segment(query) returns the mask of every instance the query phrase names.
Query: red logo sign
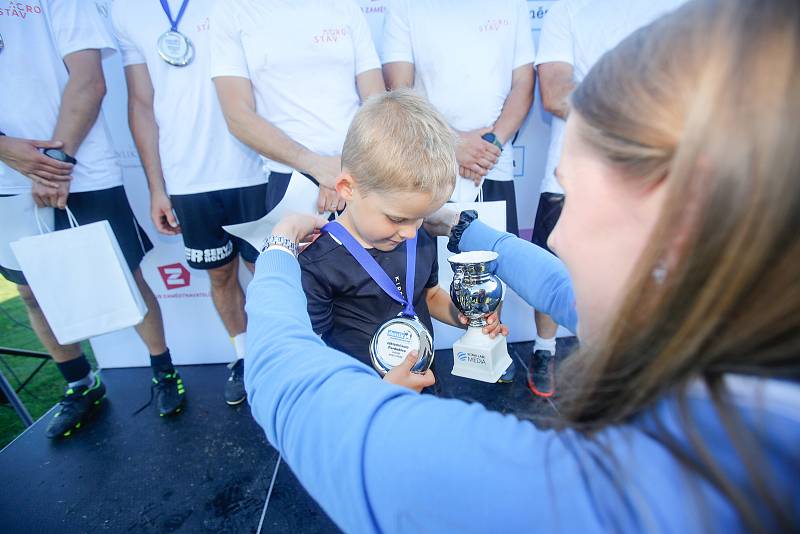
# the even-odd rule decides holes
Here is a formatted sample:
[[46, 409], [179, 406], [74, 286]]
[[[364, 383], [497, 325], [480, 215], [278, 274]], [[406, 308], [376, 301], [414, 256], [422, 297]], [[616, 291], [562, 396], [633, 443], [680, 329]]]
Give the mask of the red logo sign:
[[166, 289], [170, 290], [188, 286], [190, 285], [190, 273], [181, 263], [176, 263], [168, 265], [160, 266], [159, 265], [158, 270], [162, 279]]

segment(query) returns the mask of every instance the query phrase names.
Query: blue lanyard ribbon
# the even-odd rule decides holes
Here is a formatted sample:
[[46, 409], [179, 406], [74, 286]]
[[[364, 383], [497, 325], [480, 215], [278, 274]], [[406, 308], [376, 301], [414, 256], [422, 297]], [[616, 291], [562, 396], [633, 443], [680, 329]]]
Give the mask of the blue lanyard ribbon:
[[160, 0], [161, 5], [164, 11], [168, 18], [171, 25], [171, 31], [177, 32], [178, 25], [183, 16], [189, 0], [183, 0], [176, 19], [173, 20], [170, 8], [167, 0]]
[[388, 296], [404, 306], [403, 315], [410, 317], [416, 316], [413, 305], [415, 281], [417, 236], [406, 241], [406, 294], [408, 298], [405, 297], [377, 262], [349, 232], [346, 228], [334, 220], [325, 225], [322, 230], [337, 238], [348, 251]]

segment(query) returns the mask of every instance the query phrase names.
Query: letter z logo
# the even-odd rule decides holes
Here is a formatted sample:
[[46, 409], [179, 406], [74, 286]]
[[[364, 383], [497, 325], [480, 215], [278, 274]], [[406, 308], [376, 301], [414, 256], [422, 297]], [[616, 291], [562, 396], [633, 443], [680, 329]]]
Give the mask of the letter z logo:
[[160, 266], [159, 265], [158, 270], [166, 289], [170, 290], [188, 286], [190, 285], [190, 273], [181, 263], [176, 263], [168, 265]]

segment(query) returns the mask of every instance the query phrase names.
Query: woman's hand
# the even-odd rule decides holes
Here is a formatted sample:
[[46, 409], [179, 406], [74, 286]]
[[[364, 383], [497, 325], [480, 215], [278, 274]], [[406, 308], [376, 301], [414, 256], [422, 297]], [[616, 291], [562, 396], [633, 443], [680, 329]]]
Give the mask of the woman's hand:
[[313, 241], [319, 233], [319, 229], [329, 221], [323, 216], [299, 213], [291, 213], [284, 216], [273, 228], [271, 234], [285, 237], [299, 244], [305, 242]]
[[426, 387], [432, 386], [435, 382], [435, 377], [433, 371], [429, 369], [423, 374], [415, 373], [411, 372], [411, 370], [418, 360], [418, 355], [417, 351], [412, 351], [401, 364], [393, 368], [382, 378], [387, 382], [402, 386], [417, 392], [418, 393]]
[[[507, 326], [501, 323], [500, 318], [499, 309], [486, 317], [487, 325], [483, 327], [482, 332], [487, 335], [492, 339], [496, 338], [499, 333], [504, 336], [508, 336], [509, 331]], [[459, 321], [466, 326], [469, 322], [469, 319], [462, 314], [459, 314]]]

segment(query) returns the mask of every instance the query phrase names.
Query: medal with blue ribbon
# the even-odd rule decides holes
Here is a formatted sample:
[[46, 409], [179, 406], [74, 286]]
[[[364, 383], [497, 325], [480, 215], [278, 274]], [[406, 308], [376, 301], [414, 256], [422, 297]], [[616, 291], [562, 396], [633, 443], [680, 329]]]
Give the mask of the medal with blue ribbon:
[[178, 26], [185, 12], [189, 0], [183, 0], [178, 12], [177, 18], [173, 19], [171, 11], [167, 0], [160, 0], [161, 5], [170, 23], [170, 30], [160, 36], [157, 43], [158, 52], [161, 58], [167, 63], [174, 66], [182, 67], [188, 65], [192, 60], [194, 56], [194, 47], [190, 39], [178, 31]]
[[379, 326], [372, 338], [369, 349], [372, 365], [381, 375], [385, 375], [389, 370], [403, 362], [410, 351], [417, 350], [419, 358], [411, 372], [423, 373], [429, 368], [433, 360], [433, 349], [432, 336], [416, 315], [413, 304], [415, 281], [417, 242], [416, 236], [406, 242], [406, 273], [405, 296], [377, 262], [351, 234], [344, 226], [334, 220], [321, 229], [337, 239], [387, 295], [404, 307], [399, 315], [386, 321]]

